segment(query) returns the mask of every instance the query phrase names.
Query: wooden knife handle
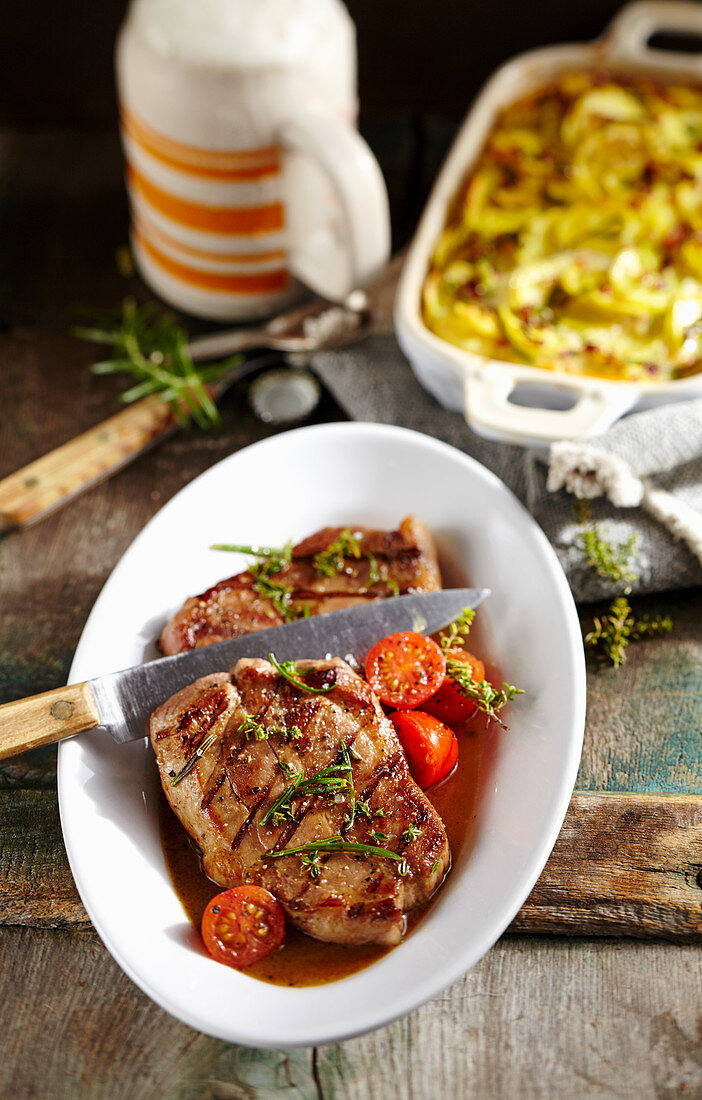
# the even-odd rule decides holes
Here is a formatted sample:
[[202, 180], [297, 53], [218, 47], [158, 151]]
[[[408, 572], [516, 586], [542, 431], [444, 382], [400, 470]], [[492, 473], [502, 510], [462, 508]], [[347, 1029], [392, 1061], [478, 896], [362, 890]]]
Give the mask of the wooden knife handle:
[[55, 689], [32, 697], [0, 705], [0, 760], [34, 748], [53, 743], [83, 731], [94, 728], [100, 724], [99, 714], [90, 688], [87, 682]]
[[149, 396], [131, 405], [115, 415], [0, 481], [0, 530], [31, 525], [92, 485], [110, 476], [176, 426], [176, 421], [168, 404], [155, 396]]

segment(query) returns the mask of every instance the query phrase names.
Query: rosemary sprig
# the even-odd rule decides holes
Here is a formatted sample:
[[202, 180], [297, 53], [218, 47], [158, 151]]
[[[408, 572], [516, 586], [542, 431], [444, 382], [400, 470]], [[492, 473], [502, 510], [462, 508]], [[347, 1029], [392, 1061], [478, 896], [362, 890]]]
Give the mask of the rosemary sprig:
[[525, 692], [504, 682], [501, 690], [497, 689], [487, 680], [476, 681], [471, 677], [471, 667], [462, 661], [448, 659], [447, 664], [447, 673], [461, 693], [474, 702], [477, 708], [489, 717], [494, 718], [503, 729], [509, 728], [499, 716], [500, 710], [517, 695]]
[[211, 549], [248, 554], [257, 557], [258, 561], [250, 566], [247, 571], [253, 577], [253, 589], [264, 598], [270, 599], [275, 608], [286, 622], [307, 616], [310, 612], [306, 606], [300, 609], [293, 607], [292, 603], [294, 590], [292, 586], [270, 579], [291, 565], [293, 541], [289, 541], [281, 548], [273, 548], [265, 546], [234, 544], [211, 544]]
[[406, 866], [406, 862], [403, 855], [380, 846], [357, 842], [346, 841], [340, 835], [323, 840], [295, 847], [282, 849], [265, 853], [262, 859], [278, 859], [283, 857], [297, 854], [346, 852], [355, 854], [372, 855], [395, 860]]
[[306, 779], [301, 772], [296, 775], [292, 782], [272, 804], [261, 819], [261, 824], [267, 824], [270, 820], [275, 824], [280, 824], [287, 820], [293, 820], [292, 801], [315, 795], [328, 795], [349, 789], [350, 764], [343, 762], [327, 766]]
[[202, 741], [199, 747], [187, 758], [185, 763], [178, 773], [171, 777], [170, 783], [173, 786], [177, 785], [193, 768], [198, 761], [218, 738], [217, 733], [212, 733]]
[[459, 648], [463, 647], [470, 631], [475, 615], [475, 610], [468, 608], [464, 608], [458, 617], [439, 636], [439, 640], [442, 651], [446, 654], [450, 648]]
[[[298, 671], [297, 662], [293, 661], [285, 661], [279, 662], [273, 653], [269, 653], [269, 661], [275, 668], [277, 672], [293, 686], [306, 693], [313, 694], [326, 694], [334, 688], [335, 684], [335, 678], [330, 682], [324, 684], [318, 688], [313, 687], [301, 680]], [[314, 669], [309, 669], [308, 671], [314, 671]]]
[[110, 327], [77, 327], [73, 333], [80, 338], [109, 346], [113, 351], [113, 357], [94, 363], [92, 372], [101, 375], [122, 373], [130, 375], [135, 383], [120, 396], [123, 403], [130, 403], [150, 395], [157, 395], [169, 404], [178, 421], [185, 425], [191, 418], [203, 429], [219, 426], [219, 414], [208, 388], [219, 383], [241, 360], [240, 356], [232, 357], [218, 363], [196, 367], [188, 348], [188, 335], [170, 314], [158, 314], [152, 306], [139, 307], [131, 297], [123, 302], [121, 314]]
[[419, 835], [420, 831], [414, 823], [410, 823], [405, 831], [401, 834], [401, 838], [405, 843], [409, 844]]
[[353, 825], [356, 817], [357, 806], [356, 793], [353, 778], [352, 767], [348, 749], [344, 740], [341, 740], [341, 750], [347, 774], [347, 783], [349, 791], [348, 800], [349, 808], [348, 813], [344, 820], [343, 827], [344, 831], [348, 831]]
[[585, 644], [594, 647], [600, 646], [604, 653], [615, 667], [619, 667], [627, 660], [627, 648], [630, 641], [671, 631], [673, 625], [670, 616], [658, 616], [653, 619], [636, 619], [626, 597], [618, 597], [612, 603], [606, 616], [594, 619], [594, 629], [585, 636]]
[[291, 539], [282, 548], [274, 548], [266, 546], [222, 543], [212, 544], [210, 548], [216, 550], [230, 552], [235, 552], [259, 558], [257, 565], [249, 568], [256, 570], [257, 574], [264, 573], [268, 576], [278, 573], [290, 565], [292, 558], [292, 552], [293, 544]]

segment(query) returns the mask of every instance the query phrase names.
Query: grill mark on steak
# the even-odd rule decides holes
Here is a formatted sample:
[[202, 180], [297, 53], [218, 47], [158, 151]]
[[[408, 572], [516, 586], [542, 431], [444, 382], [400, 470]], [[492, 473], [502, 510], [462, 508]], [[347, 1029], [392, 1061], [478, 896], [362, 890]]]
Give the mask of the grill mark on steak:
[[[282, 678], [266, 660], [241, 660], [231, 676], [220, 674], [204, 678], [167, 701], [151, 718], [151, 734], [164, 789], [170, 803], [201, 849], [206, 874], [226, 888], [246, 881], [264, 886], [278, 898], [293, 924], [317, 938], [344, 943], [397, 943], [403, 933], [405, 912], [428, 899], [441, 880], [449, 861], [448, 844], [441, 820], [409, 775], [406, 761], [393, 727], [368, 685], [341, 660], [298, 662], [305, 679], [314, 667], [322, 677], [332, 671], [336, 681], [329, 693], [311, 699]], [[308, 777], [343, 759], [342, 742], [355, 750], [350, 759], [356, 800], [370, 808], [370, 820], [361, 813], [346, 827], [350, 799], [336, 803], [326, 793], [292, 801], [294, 817], [290, 822], [261, 824], [262, 817], [292, 780], [280, 771], [283, 764]], [[320, 876], [312, 879], [299, 854], [266, 860], [266, 854], [339, 836], [355, 843], [377, 845], [372, 829], [379, 828], [389, 835], [383, 846], [405, 858], [408, 874], [400, 876], [397, 861], [353, 852], [319, 853]], [[203, 726], [225, 699], [225, 705], [213, 726], [219, 739], [174, 788], [168, 781], [169, 772], [180, 770], [185, 757], [180, 726], [186, 713], [199, 713]], [[243, 716], [257, 714], [268, 731], [268, 740], [247, 740], [241, 729]], [[290, 742], [283, 731], [294, 725], [304, 726], [304, 736]], [[407, 842], [402, 835], [411, 821], [418, 827], [419, 836]]]

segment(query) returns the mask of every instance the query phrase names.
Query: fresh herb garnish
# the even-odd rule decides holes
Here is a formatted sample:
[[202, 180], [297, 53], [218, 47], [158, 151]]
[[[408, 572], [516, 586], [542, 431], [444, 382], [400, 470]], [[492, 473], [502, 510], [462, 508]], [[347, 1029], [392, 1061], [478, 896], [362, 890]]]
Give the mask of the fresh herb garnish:
[[339, 535], [326, 549], [316, 554], [313, 559], [313, 566], [318, 575], [327, 577], [343, 571], [345, 567], [345, 560], [348, 556], [359, 560], [362, 556], [358, 537], [352, 535], [350, 528], [345, 528]]
[[197, 762], [218, 738], [217, 733], [212, 733], [205, 738], [198, 747], [187, 760], [178, 773], [171, 777], [170, 781], [172, 786], [177, 785], [193, 768]]
[[[293, 686], [306, 693], [313, 694], [326, 694], [334, 688], [335, 684], [335, 678], [319, 687], [313, 687], [301, 680], [297, 662], [293, 661], [287, 661], [279, 662], [273, 653], [269, 653], [269, 660], [279, 674]], [[314, 668], [305, 670], [305, 674], [315, 671]], [[327, 670], [328, 673], [334, 670]]]
[[636, 532], [623, 542], [617, 544], [606, 538], [601, 525], [590, 520], [589, 506], [581, 500], [576, 508], [581, 520], [581, 528], [574, 540], [575, 545], [584, 554], [586, 565], [600, 577], [607, 578], [622, 586], [625, 594], [630, 593], [632, 584], [638, 578], [632, 567], [637, 539]]
[[412, 823], [410, 823], [405, 831], [401, 835], [401, 839], [408, 844], [414, 840], [419, 834], [420, 830]]
[[349, 780], [350, 764], [344, 762], [326, 766], [305, 780], [303, 773], [297, 774], [292, 782], [272, 804], [260, 820], [263, 825], [271, 821], [276, 824], [293, 819], [292, 802], [313, 795], [328, 795], [348, 790], [350, 786]]
[[356, 815], [356, 795], [351, 764], [348, 750], [345, 741], [341, 740], [341, 749], [342, 755], [346, 769], [347, 777], [349, 810], [347, 815], [344, 820], [343, 827], [345, 832], [353, 826]]
[[635, 532], [621, 544], [615, 544], [606, 538], [600, 524], [591, 521], [589, 504], [582, 500], [574, 500], [574, 508], [581, 523], [581, 529], [575, 539], [575, 544], [584, 554], [586, 563], [598, 576], [609, 579], [622, 586], [624, 595], [613, 599], [605, 617], [594, 617], [594, 628], [584, 636], [586, 646], [599, 647], [615, 667], [620, 667], [626, 660], [628, 647], [631, 641], [671, 631], [674, 625], [668, 615], [637, 619], [633, 613], [627, 597], [638, 576], [633, 567], [635, 545], [637, 540]]
[[80, 327], [74, 330], [75, 335], [85, 340], [110, 346], [115, 354], [112, 358], [95, 363], [91, 372], [101, 375], [123, 373], [131, 375], [135, 383], [120, 396], [123, 403], [130, 403], [154, 394], [169, 404], [177, 420], [183, 425], [192, 419], [203, 429], [219, 426], [219, 414], [208, 388], [218, 384], [242, 359], [238, 356], [207, 366], [195, 366], [188, 348], [188, 335], [170, 314], [158, 314], [152, 306], [140, 307], [129, 297], [123, 303], [121, 315], [107, 327]]
[[636, 619], [626, 597], [617, 597], [611, 604], [608, 614], [601, 618], [594, 618], [594, 629], [585, 635], [585, 644], [594, 647], [599, 646], [614, 666], [619, 667], [626, 661], [627, 655], [626, 651], [630, 641], [671, 631], [673, 625], [670, 616], [658, 616], [653, 619]]
[[462, 661], [449, 659], [447, 663], [447, 673], [461, 694], [472, 700], [478, 709], [489, 717], [494, 718], [503, 729], [509, 729], [499, 716], [499, 711], [518, 694], [524, 694], [523, 690], [503, 682], [502, 689], [497, 689], [487, 680], [475, 681], [471, 674], [471, 666]]
[[246, 739], [250, 740], [254, 739], [258, 741], [267, 740], [271, 731], [265, 728], [258, 719], [247, 714], [237, 729], [237, 733], [243, 733]]
[[382, 831], [376, 830], [370, 830], [370, 835], [378, 842], [384, 842], [388, 840], [388, 835]]
[[439, 860], [437, 859], [432, 866], [431, 871], [432, 874], [435, 874], [437, 872], [439, 865]]
[[303, 869], [307, 869], [311, 878], [316, 879], [320, 877], [322, 869], [318, 853], [309, 853], [302, 856], [301, 864]]
[[293, 607], [292, 603], [294, 590], [292, 586], [283, 584], [271, 579], [289, 566], [292, 559], [293, 541], [289, 541], [281, 548], [242, 544], [213, 544], [209, 548], [229, 552], [236, 552], [253, 556], [260, 559], [246, 570], [253, 578], [253, 588], [262, 598], [270, 599], [275, 608], [286, 622], [310, 615], [307, 606], [300, 609]]
[[335, 836], [328, 839], [314, 842], [296, 847], [282, 849], [265, 853], [262, 859], [278, 859], [283, 857], [297, 854], [346, 852], [354, 854], [371, 855], [393, 859], [406, 866], [406, 862], [403, 856], [383, 847], [362, 843], [347, 841], [340, 836]]
[[293, 541], [289, 541], [281, 548], [274, 548], [266, 546], [235, 544], [213, 544], [210, 548], [216, 550], [230, 552], [235, 552], [259, 558], [257, 565], [249, 568], [259, 571], [263, 571], [268, 576], [280, 572], [291, 564]]
[[266, 574], [261, 574], [254, 580], [253, 589], [264, 598], [270, 599], [276, 609], [286, 622], [302, 617], [303, 613], [292, 606], [293, 590], [291, 586], [280, 584], [274, 581]]
[[463, 647], [471, 628], [475, 615], [475, 611], [470, 608], [464, 608], [458, 617], [447, 627], [446, 631], [441, 632], [439, 640], [442, 651], [446, 654], [448, 650], [455, 647], [459, 648]]

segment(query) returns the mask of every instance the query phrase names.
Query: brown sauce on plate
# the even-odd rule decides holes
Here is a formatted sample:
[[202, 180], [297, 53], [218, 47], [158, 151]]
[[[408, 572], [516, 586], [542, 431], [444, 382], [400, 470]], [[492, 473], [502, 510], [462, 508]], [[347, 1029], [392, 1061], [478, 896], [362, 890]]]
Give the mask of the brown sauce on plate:
[[[481, 791], [489, 774], [495, 735], [492, 724], [486, 728], [484, 720], [477, 718], [466, 724], [464, 731], [459, 733], [460, 745], [459, 760], [453, 773], [441, 783], [425, 792], [444, 822], [454, 865], [463, 851], [472, 844]], [[393, 949], [383, 945], [346, 945], [325, 943], [314, 939], [288, 925], [285, 941], [279, 950], [246, 969], [246, 973], [261, 980], [285, 986], [306, 986], [330, 983], [363, 969]], [[223, 889], [204, 874], [196, 846], [178, 820], [161, 791], [159, 805], [161, 837], [166, 864], [177, 894], [193, 927], [199, 931], [202, 914], [209, 900]], [[428, 905], [409, 914], [408, 933], [418, 924], [433, 904], [433, 899]]]

